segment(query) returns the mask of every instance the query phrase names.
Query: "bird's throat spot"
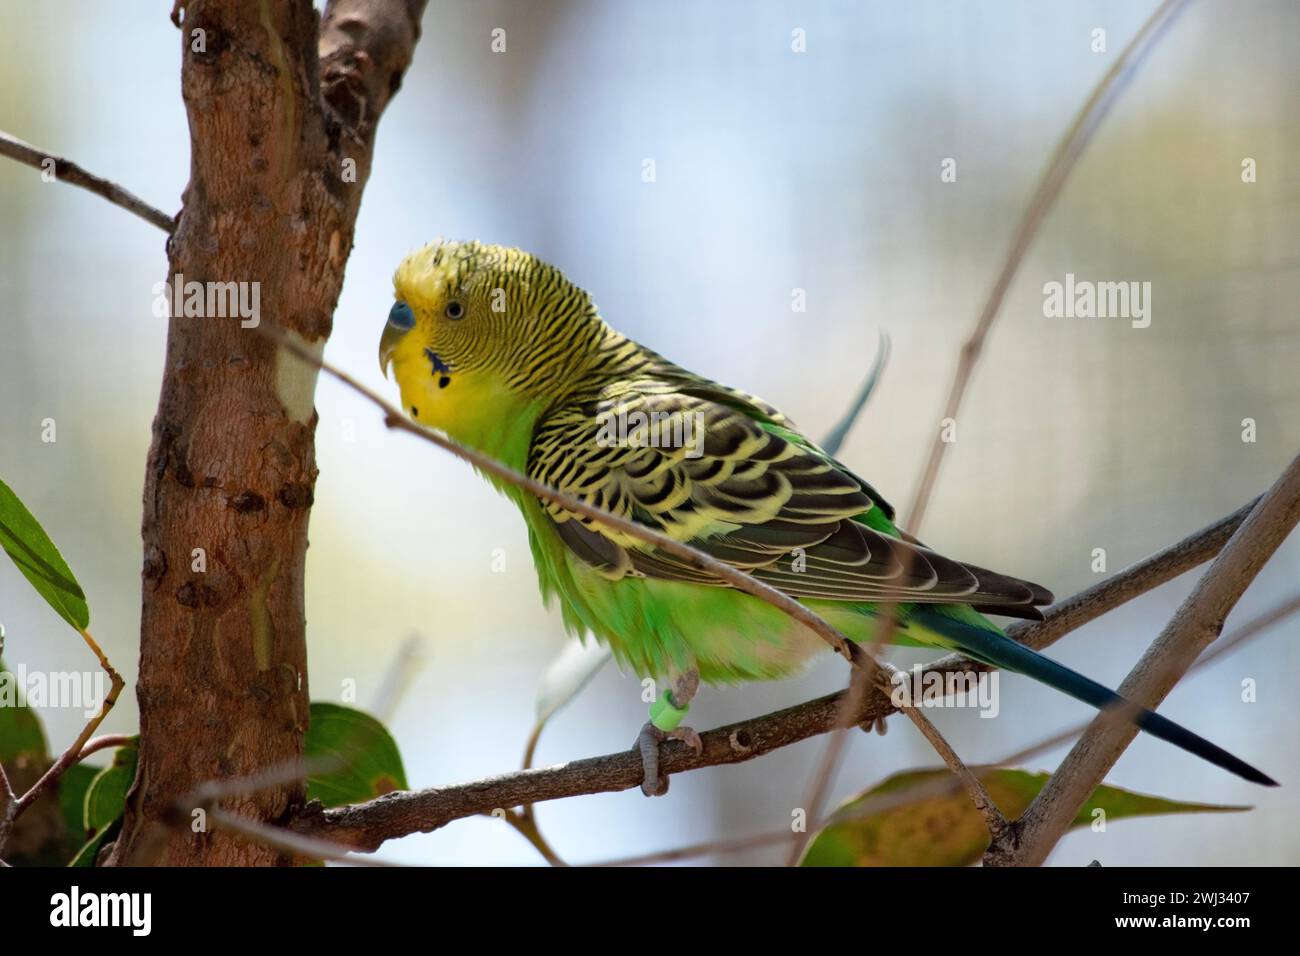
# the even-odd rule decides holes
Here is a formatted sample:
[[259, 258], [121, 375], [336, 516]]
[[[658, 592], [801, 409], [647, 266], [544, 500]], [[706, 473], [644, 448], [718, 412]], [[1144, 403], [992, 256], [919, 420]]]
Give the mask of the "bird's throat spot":
[[425, 348], [424, 353], [431, 364], [432, 374], [437, 375], [439, 388], [446, 389], [451, 383], [451, 379], [450, 374], [452, 370], [450, 366], [435, 352], [429, 348]]

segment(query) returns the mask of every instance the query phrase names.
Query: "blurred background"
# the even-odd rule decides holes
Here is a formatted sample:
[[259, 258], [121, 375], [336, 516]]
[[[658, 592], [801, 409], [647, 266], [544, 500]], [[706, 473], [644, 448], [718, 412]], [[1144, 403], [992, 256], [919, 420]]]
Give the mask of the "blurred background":
[[[437, 235], [519, 245], [564, 268], [618, 328], [691, 369], [763, 395], [818, 437], [840, 417], [870, 364], [880, 328], [895, 342], [886, 376], [840, 455], [902, 509], [911, 497], [958, 357], [1043, 165], [1073, 115], [1155, 3], [464, 2], [433, 0], [410, 75], [384, 118], [327, 358], [392, 395], [374, 361], [397, 261]], [[1095, 582], [1093, 549], [1104, 548], [1111, 573], [1248, 502], [1300, 449], [1300, 117], [1300, 5], [1278, 2], [1194, 2], [1168, 32], [1098, 133], [1022, 265], [968, 394], [921, 536], [949, 555], [1041, 581], [1063, 597]], [[325, 379], [317, 392], [319, 475], [311, 527], [307, 596], [312, 698], [337, 701], [351, 679], [362, 707], [374, 704], [404, 641], [420, 636], [392, 722], [412, 787], [456, 783], [516, 768], [531, 724], [539, 676], [565, 643], [557, 615], [541, 609], [522, 522], [506, 501], [450, 456], [385, 429], [372, 407]], [[166, 327], [151, 315], [152, 287], [167, 271], [161, 234], [103, 200], [3, 160], [0, 186], [0, 473], [43, 522], [87, 590], [95, 634], [131, 683], [138, 641], [141, 491]], [[0, 128], [115, 180], [172, 213], [188, 177], [188, 133], [179, 87], [180, 40], [163, 3], [0, 2]], [[1182, 682], [1161, 709], [1286, 783], [1264, 792], [1146, 736], [1134, 742], [1108, 779], [1118, 785], [1185, 800], [1255, 805], [1249, 814], [1133, 820], [1068, 835], [1051, 859], [1057, 865], [1300, 863], [1297, 617]], [[752, 762], [675, 777], [670, 797], [650, 802], [635, 791], [544, 804], [537, 815], [559, 854], [583, 862], [787, 827], [826, 746], [822, 737]], [[968, 763], [994, 759], [1087, 717], [1088, 708], [1020, 677], [1003, 677], [1000, 720], [953, 708], [931, 714]], [[542, 765], [628, 748], [646, 715], [638, 680], [609, 666], [545, 731], [537, 758]], [[1052, 655], [1114, 687], [1193, 586], [1192, 573], [1054, 645]], [[0, 579], [8, 663], [43, 669], [92, 668], [84, 647], [5, 562]], [[539, 863], [536, 852], [501, 821], [478, 817], [385, 846], [386, 858], [429, 863]], [[827, 655], [795, 681], [704, 692], [691, 715], [700, 730], [768, 712], [844, 686], [844, 663]], [[1042, 285], [1070, 272], [1082, 279], [1152, 282], [1152, 322], [1044, 318]], [[906, 720], [893, 719], [888, 737], [854, 734], [834, 784], [837, 801], [900, 770], [939, 762]], [[1244, 597], [1227, 629], [1289, 597], [1300, 578], [1300, 540], [1292, 537]], [[78, 712], [42, 712], [59, 749], [80, 729]], [[134, 732], [135, 698], [128, 692], [102, 729]], [[708, 859], [719, 864], [779, 862], [785, 851], [770, 848]], [[505, 29], [506, 53], [490, 52], [492, 29]], [[44, 418], [57, 421], [57, 442], [40, 441]], [[957, 182], [940, 181], [944, 159], [956, 159]], [[1246, 157], [1257, 161], [1257, 182], [1241, 182]], [[1242, 703], [1245, 679], [1257, 681], [1257, 703]], [[806, 312], [791, 310], [793, 289], [806, 289]], [[793, 30], [805, 30], [806, 52], [791, 51]], [[1052, 770], [1064, 748], [1029, 764]], [[1244, 418], [1256, 421], [1256, 441], [1242, 441]], [[1106, 30], [1106, 52], [1093, 52], [1095, 28]], [[904, 666], [929, 655], [892, 651]]]

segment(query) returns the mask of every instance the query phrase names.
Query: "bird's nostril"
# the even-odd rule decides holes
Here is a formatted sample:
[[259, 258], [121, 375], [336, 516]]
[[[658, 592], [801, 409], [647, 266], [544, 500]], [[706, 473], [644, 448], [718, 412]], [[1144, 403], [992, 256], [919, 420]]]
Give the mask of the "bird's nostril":
[[398, 301], [394, 303], [388, 318], [388, 324], [400, 329], [409, 330], [415, 326], [415, 318], [410, 306], [403, 302]]

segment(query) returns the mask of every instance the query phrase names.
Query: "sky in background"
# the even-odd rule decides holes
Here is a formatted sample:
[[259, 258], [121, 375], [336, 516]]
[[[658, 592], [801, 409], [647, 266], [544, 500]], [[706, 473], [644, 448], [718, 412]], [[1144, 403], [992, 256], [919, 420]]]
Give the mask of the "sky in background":
[[[902, 508], [910, 499], [958, 357], [1040, 171], [1077, 109], [1155, 4], [1138, 3], [431, 2], [411, 73], [383, 119], [327, 358], [395, 398], [375, 361], [397, 261], [437, 235], [518, 245], [561, 267], [622, 331], [695, 371], [760, 394], [818, 437], [839, 418], [870, 364], [881, 328], [895, 343], [888, 371], [840, 457]], [[1157, 47], [1090, 146], [1014, 280], [964, 405], [921, 536], [946, 554], [1042, 582], [1063, 597], [1097, 581], [1095, 548], [1111, 573], [1233, 510], [1267, 487], [1300, 447], [1300, 169], [1300, 5], [1194, 1]], [[391, 723], [414, 787], [456, 783], [515, 768], [530, 727], [538, 678], [565, 641], [556, 613], [541, 609], [522, 522], [513, 507], [450, 455], [385, 429], [374, 410], [330, 380], [317, 389], [319, 479], [311, 525], [307, 601], [312, 697], [337, 701], [346, 680], [372, 705], [410, 635], [420, 643]], [[97, 198], [4, 160], [0, 171], [0, 473], [41, 519], [88, 591], [95, 633], [129, 681], [134, 677], [139, 620], [140, 491], [161, 372], [166, 323], [151, 315], [152, 289], [167, 270], [161, 233]], [[75, 160], [173, 212], [188, 179], [188, 133], [179, 85], [180, 40], [163, 3], [0, 2], [0, 129]], [[1051, 860], [1063, 865], [1300, 863], [1296, 810], [1298, 617], [1180, 684], [1160, 710], [1290, 784], [1266, 793], [1149, 737], [1136, 740], [1109, 781], [1177, 799], [1255, 805], [1253, 813], [1128, 821], [1066, 837]], [[676, 777], [670, 797], [650, 802], [635, 791], [546, 804], [537, 813], [556, 850], [574, 863], [787, 827], [825, 746], [822, 738], [749, 763]], [[1087, 717], [1089, 709], [1026, 679], [1003, 677], [1000, 720], [952, 708], [933, 718], [968, 763], [993, 759]], [[609, 666], [544, 733], [537, 759], [550, 763], [628, 748], [645, 717], [638, 680]], [[1195, 583], [1191, 574], [1055, 644], [1052, 655], [1114, 687]], [[0, 567], [0, 607], [10, 664], [60, 670], [87, 653], [9, 566]], [[536, 853], [502, 822], [480, 817], [386, 846], [388, 859], [444, 863], [537, 863]], [[844, 663], [828, 655], [797, 680], [703, 692], [690, 718], [700, 730], [793, 704], [844, 685]], [[906, 721], [893, 719], [888, 736], [854, 735], [834, 783], [837, 799], [937, 758]], [[1151, 321], [1044, 317], [1043, 284], [1078, 279], [1151, 282]], [[1300, 576], [1300, 543], [1290, 540], [1244, 597], [1228, 629], [1291, 595]], [[74, 711], [43, 714], [54, 741], [69, 741], [80, 725]], [[128, 693], [103, 728], [133, 732], [138, 717]], [[775, 862], [782, 854], [767, 848], [717, 862]], [[506, 30], [506, 53], [489, 51], [492, 29]], [[57, 442], [41, 442], [43, 419], [57, 421]], [[1257, 182], [1241, 182], [1245, 157], [1256, 160]], [[1241, 702], [1245, 679], [1257, 681], [1257, 703]], [[791, 51], [793, 29], [806, 31], [806, 53]], [[944, 159], [956, 160], [956, 182], [940, 181]], [[1092, 52], [1094, 28], [1106, 30], [1106, 52]], [[792, 311], [793, 289], [805, 290], [807, 311]], [[1244, 418], [1256, 421], [1256, 441], [1242, 442]], [[1063, 748], [1030, 764], [1053, 769]]]

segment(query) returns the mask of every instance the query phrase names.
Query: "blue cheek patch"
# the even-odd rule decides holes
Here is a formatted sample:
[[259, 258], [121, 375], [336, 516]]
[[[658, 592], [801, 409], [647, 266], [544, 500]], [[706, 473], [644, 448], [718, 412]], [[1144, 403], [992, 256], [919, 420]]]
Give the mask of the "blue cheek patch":
[[388, 318], [388, 323], [398, 329], [409, 330], [415, 326], [415, 317], [409, 305], [403, 302], [399, 301], [394, 303]]

